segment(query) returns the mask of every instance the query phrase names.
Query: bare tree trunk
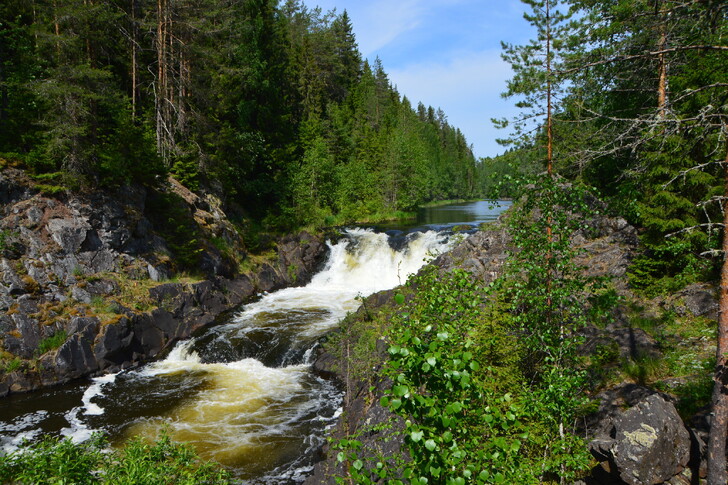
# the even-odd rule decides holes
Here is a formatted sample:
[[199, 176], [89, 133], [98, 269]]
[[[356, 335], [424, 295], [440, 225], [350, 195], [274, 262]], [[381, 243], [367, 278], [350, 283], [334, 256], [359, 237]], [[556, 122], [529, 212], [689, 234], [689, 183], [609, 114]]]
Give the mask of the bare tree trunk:
[[658, 55], [659, 68], [658, 85], [658, 118], [662, 120], [666, 117], [667, 111], [667, 66], [666, 53], [665, 51], [667, 47], [667, 31], [666, 20], [664, 17], [664, 13], [659, 12], [660, 19], [659, 28]]
[[546, 65], [547, 87], [547, 174], [551, 178], [553, 170], [553, 143], [552, 120], [552, 87], [551, 40], [552, 42], [551, 33], [550, 1], [546, 0]]
[[[723, 255], [723, 262], [721, 271], [718, 331], [716, 357], [716, 368], [714, 378], [714, 388], [712, 398], [712, 417], [708, 447], [707, 485], [725, 485], [728, 481], [728, 475], [726, 471], [726, 441], [728, 434], [728, 369], [726, 368], [728, 351], [728, 149], [726, 155], [724, 197], [723, 206], [724, 216], [723, 239], [722, 243]], [[728, 125], [724, 125], [725, 134], [728, 138]]]
[[131, 36], [132, 52], [131, 59], [132, 91], [131, 95], [132, 101], [132, 120], [136, 119], [137, 86], [137, 36], [136, 13], [135, 11], [136, 7], [136, 0], [130, 0], [131, 26]]
[[168, 88], [167, 45], [168, 26], [167, 19], [168, 11], [167, 0], [157, 0], [157, 36], [156, 40], [157, 58], [158, 67], [155, 93], [156, 97], [155, 100], [156, 138], [158, 151], [164, 162], [168, 163], [168, 137], [167, 132], [168, 128], [167, 123], [168, 117], [166, 116], [168, 100], [167, 95]]
[[58, 18], [58, 9], [57, 2], [58, 1], [54, 0], [53, 4], [54, 12], [54, 28], [56, 40], [56, 48], [57, 62], [60, 62], [60, 28]]
[[[550, 0], [546, 0], [545, 4], [546, 12], [546, 63], [547, 117], [546, 121], [547, 135], [547, 159], [546, 157], [547, 173], [549, 179], [553, 177], [553, 133], [552, 96], [553, 85], [552, 76], [553, 72], [551, 58], [551, 52], [552, 42]], [[549, 268], [546, 281], [547, 293], [547, 323], [551, 325], [551, 314], [552, 300], [550, 295], [551, 287], [551, 273]], [[553, 236], [551, 216], [548, 216], [546, 229], [548, 243], [551, 244]], [[549, 252], [546, 260], [550, 262], [551, 257]]]

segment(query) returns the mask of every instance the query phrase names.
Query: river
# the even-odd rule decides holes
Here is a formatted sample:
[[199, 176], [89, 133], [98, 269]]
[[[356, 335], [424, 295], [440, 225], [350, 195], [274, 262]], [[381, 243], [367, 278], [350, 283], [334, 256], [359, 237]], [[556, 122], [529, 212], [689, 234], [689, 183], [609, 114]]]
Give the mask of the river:
[[45, 432], [68, 436], [77, 441], [85, 440], [95, 431], [106, 431], [114, 444], [136, 435], [155, 438], [163, 427], [174, 440], [191, 443], [203, 458], [220, 462], [245, 484], [299, 484], [310, 472], [318, 450], [324, 442], [327, 427], [332, 426], [341, 411], [342, 391], [334, 384], [310, 372], [313, 352], [319, 338], [334, 328], [345, 315], [359, 307], [359, 298], [403, 283], [409, 274], [416, 272], [428, 258], [447, 250], [452, 243], [452, 227], [464, 224], [476, 225], [493, 219], [511, 204], [505, 201], [497, 205], [482, 201], [423, 209], [414, 223], [343, 229], [343, 237], [331, 247], [325, 267], [304, 287], [290, 288], [263, 295], [232, 314], [228, 320], [178, 344], [165, 359], [139, 368], [51, 389], [2, 399], [0, 407], [0, 445], [9, 452], [23, 440], [36, 438]]

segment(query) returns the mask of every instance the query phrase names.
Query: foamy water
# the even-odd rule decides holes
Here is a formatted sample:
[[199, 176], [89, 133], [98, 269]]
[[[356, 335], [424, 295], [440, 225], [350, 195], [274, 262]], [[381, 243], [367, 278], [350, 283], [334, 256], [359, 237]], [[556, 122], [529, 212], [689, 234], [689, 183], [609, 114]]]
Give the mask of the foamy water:
[[[112, 422], [118, 439], [139, 435], [155, 439], [164, 427], [172, 439], [192, 444], [203, 458], [215, 460], [228, 467], [245, 482], [275, 484], [298, 483], [311, 471], [313, 453], [323, 444], [325, 431], [341, 413], [342, 392], [331, 383], [310, 373], [310, 364], [317, 339], [335, 327], [346, 314], [357, 309], [362, 297], [402, 284], [430, 258], [448, 249], [448, 239], [434, 231], [410, 234], [397, 251], [391, 247], [387, 235], [363, 229], [351, 229], [335, 244], [330, 244], [330, 254], [325, 266], [306, 286], [286, 289], [265, 295], [240, 310], [228, 323], [207, 329], [202, 335], [178, 344], [165, 359], [137, 370], [95, 378], [84, 391], [79, 402], [62, 414], [67, 425], [57, 431], [77, 441], [88, 439], [94, 431], [107, 429]], [[0, 423], [1, 434], [14, 436], [1, 441], [6, 450], [14, 448], [24, 436], [32, 438], [40, 431], [33, 428], [34, 420], [47, 419], [45, 415], [28, 414], [12, 423]]]

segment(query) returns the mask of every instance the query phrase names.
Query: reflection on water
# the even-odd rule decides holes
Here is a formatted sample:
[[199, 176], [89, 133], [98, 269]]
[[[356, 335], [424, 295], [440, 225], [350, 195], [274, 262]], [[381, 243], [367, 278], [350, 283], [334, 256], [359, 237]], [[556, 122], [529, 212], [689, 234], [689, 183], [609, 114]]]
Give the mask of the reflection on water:
[[410, 221], [400, 221], [375, 225], [382, 230], [411, 232], [412, 231], [426, 230], [445, 231], [459, 225], [468, 225], [475, 229], [482, 223], [491, 222], [497, 219], [500, 214], [512, 205], [512, 201], [502, 200], [482, 200], [473, 202], [459, 203], [429, 207], [418, 208], [416, 220]]

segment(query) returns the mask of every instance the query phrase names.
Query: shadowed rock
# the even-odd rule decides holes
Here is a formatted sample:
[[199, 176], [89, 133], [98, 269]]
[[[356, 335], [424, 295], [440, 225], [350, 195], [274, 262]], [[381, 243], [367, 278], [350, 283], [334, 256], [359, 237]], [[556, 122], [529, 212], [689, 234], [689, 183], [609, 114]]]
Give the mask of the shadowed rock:
[[691, 438], [673, 404], [667, 401], [656, 393], [642, 400], [635, 406], [625, 411], [613, 419], [606, 433], [593, 440], [590, 444], [591, 453], [603, 464], [604, 469], [630, 485], [653, 485], [665, 482], [681, 472], [687, 466], [690, 456]]

